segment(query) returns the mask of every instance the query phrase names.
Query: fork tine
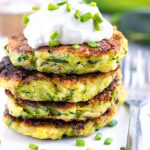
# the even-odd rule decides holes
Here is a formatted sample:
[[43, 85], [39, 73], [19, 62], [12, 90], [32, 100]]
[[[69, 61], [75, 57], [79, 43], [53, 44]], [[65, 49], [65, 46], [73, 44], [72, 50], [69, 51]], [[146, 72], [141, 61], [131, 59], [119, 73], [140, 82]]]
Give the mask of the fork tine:
[[146, 65], [146, 59], [144, 59], [144, 56], [145, 52], [140, 49], [137, 49], [137, 87], [140, 88], [144, 88], [146, 84], [146, 74], [145, 69], [146, 71], [145, 63]]
[[129, 59], [131, 59], [130, 66], [129, 70], [130, 68], [129, 72], [130, 70], [130, 83], [129, 87], [133, 89], [133, 88], [137, 87], [137, 51], [135, 50], [133, 50], [131, 54], [132, 57]]
[[145, 74], [146, 78], [145, 76], [146, 80], [145, 78], [146, 82], [145, 80], [146, 84], [146, 87], [149, 88], [150, 88], [150, 63], [149, 59], [150, 53], [148, 50], [146, 53], [145, 60], [146, 58], [145, 65]]
[[130, 85], [130, 64], [131, 58], [130, 60], [130, 55], [128, 54], [124, 59], [122, 63], [122, 67], [123, 77], [123, 84], [126, 88], [127, 87]]

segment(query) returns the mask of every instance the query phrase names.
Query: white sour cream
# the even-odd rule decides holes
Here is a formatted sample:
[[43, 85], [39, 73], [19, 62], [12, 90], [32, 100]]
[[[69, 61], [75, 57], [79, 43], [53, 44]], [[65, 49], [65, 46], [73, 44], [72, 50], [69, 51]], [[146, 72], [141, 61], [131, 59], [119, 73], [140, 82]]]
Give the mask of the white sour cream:
[[[62, 44], [64, 45], [71, 44], [81, 44], [86, 43], [91, 41], [96, 42], [100, 41], [104, 39], [110, 39], [112, 36], [113, 32], [113, 28], [111, 24], [103, 18], [101, 14], [98, 9], [98, 7], [93, 7], [89, 5], [85, 4], [76, 3], [76, 2], [69, 1], [69, 2], [71, 6], [71, 12], [67, 12], [66, 9], [66, 5], [61, 6], [56, 10], [51, 11], [47, 10], [47, 6], [45, 4], [41, 9], [41, 10], [35, 12], [29, 16], [30, 21], [29, 22], [24, 30], [24, 35], [28, 41], [28, 44], [33, 48], [37, 48], [41, 46], [44, 46], [49, 45], [50, 37], [56, 30], [59, 33], [57, 38], [55, 39], [58, 41]], [[91, 18], [89, 21], [82, 23], [81, 21], [74, 18], [74, 13], [75, 15], [76, 10], [80, 10], [83, 14], [90, 12], [93, 14], [98, 13], [103, 19], [103, 21], [100, 25], [101, 30], [99, 31], [95, 31], [94, 28], [93, 21]]]

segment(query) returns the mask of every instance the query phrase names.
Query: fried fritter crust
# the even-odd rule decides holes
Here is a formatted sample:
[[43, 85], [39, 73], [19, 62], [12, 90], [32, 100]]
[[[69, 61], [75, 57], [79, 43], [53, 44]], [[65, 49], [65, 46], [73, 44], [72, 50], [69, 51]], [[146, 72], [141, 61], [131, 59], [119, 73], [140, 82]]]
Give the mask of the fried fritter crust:
[[108, 72], [116, 69], [120, 63], [120, 62], [127, 52], [127, 41], [121, 32], [117, 31], [115, 27], [114, 29], [114, 33], [111, 39], [107, 40], [105, 39], [99, 42], [100, 47], [98, 48], [92, 48], [90, 47], [86, 44], [81, 44], [79, 49], [73, 49], [71, 45], [61, 45], [57, 47], [53, 48], [49, 48], [48, 46], [40, 47], [37, 49], [32, 49], [28, 44], [26, 39], [22, 36], [15, 36], [9, 37], [8, 43], [6, 47], [6, 51], [12, 62], [14, 66], [19, 66], [32, 70], [37, 70], [41, 72], [60, 74], [83, 74], [97, 72]]
[[6, 89], [11, 91], [15, 98], [20, 98], [25, 100], [38, 101], [59, 101], [75, 102], [86, 101], [90, 99], [98, 94], [108, 87], [113, 80], [120, 71], [119, 67], [114, 71], [106, 73], [96, 73], [81, 75], [64, 75], [48, 74], [42, 73], [35, 71], [28, 71], [22, 68], [14, 67], [11, 63], [9, 58], [8, 57], [4, 57], [2, 61], [0, 63], [0, 80], [1, 84], [0, 85]]
[[98, 129], [103, 127], [109, 122], [110, 122], [113, 117], [116, 113], [118, 109], [119, 104], [117, 102], [117, 104], [110, 108], [102, 115], [99, 118], [90, 120], [82, 121], [76, 121], [66, 122], [58, 120], [39, 120], [31, 119], [27, 120], [19, 118], [12, 117], [8, 112], [8, 110], [5, 111], [3, 119], [5, 124], [10, 128], [21, 134], [29, 136], [40, 139], [51, 139], [55, 140], [56, 139], [60, 139], [64, 136], [71, 137], [77, 136], [78, 137], [91, 135], [93, 133]]

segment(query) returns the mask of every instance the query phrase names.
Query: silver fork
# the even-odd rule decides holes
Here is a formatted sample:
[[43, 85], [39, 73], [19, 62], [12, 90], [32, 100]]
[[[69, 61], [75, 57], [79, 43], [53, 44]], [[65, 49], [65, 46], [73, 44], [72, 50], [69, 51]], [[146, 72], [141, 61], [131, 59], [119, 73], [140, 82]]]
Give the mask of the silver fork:
[[126, 149], [129, 150], [143, 150], [142, 147], [142, 131], [140, 118], [140, 114], [141, 108], [149, 102], [150, 94], [150, 52], [148, 51], [141, 50], [137, 49], [135, 51], [135, 49], [131, 51], [125, 59], [122, 66], [123, 70], [123, 83], [127, 90], [127, 99], [126, 104], [129, 106], [130, 110], [130, 119], [128, 133]]

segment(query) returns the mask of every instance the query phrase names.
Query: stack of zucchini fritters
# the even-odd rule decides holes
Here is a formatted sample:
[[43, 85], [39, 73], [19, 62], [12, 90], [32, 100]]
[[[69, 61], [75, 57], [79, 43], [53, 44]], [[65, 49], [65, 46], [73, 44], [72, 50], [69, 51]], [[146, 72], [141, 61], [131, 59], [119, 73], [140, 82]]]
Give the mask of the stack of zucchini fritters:
[[70, 45], [61, 45], [57, 47], [51, 48], [47, 46], [38, 48], [34, 50], [27, 44], [27, 40], [22, 36], [13, 36], [9, 38], [7, 46], [5, 48], [8, 56], [3, 58], [0, 64], [0, 85], [5, 88], [6, 95], [8, 96], [8, 100], [3, 118], [6, 125], [10, 128], [22, 134], [41, 139], [60, 139], [64, 136], [87, 136], [91, 134], [108, 123], [116, 113], [121, 102], [124, 98], [124, 93], [121, 87], [121, 79], [120, 62], [127, 52], [127, 42], [123, 35], [114, 27], [114, 33], [111, 39], [98, 42], [99, 46], [98, 48], [93, 48], [89, 46], [86, 43], [75, 49]]

